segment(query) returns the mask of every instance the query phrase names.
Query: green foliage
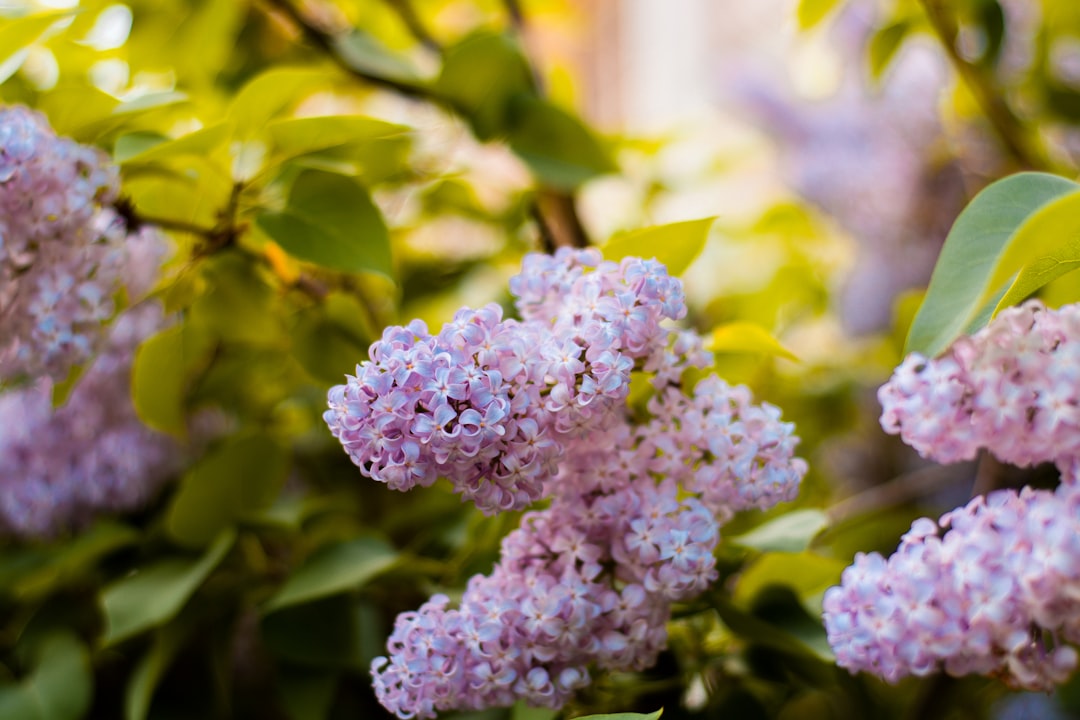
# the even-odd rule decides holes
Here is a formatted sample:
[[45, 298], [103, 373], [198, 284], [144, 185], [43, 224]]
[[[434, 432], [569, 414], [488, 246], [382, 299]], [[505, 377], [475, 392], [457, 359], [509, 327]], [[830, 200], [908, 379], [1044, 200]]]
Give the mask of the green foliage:
[[92, 685], [88, 652], [80, 642], [69, 634], [56, 634], [42, 641], [34, 653], [35, 658], [32, 672], [16, 685], [0, 685], [0, 716], [22, 720], [76, 720], [84, 715], [89, 708], [92, 692]]
[[582, 716], [575, 720], [659, 720], [664, 711], [661, 709], [649, 714], [629, 713], [620, 713]]
[[220, 535], [199, 559], [171, 558], [157, 561], [136, 571], [132, 576], [121, 579], [104, 588], [101, 597], [101, 607], [107, 625], [101, 644], [108, 646], [162, 624], [174, 617], [225, 556], [235, 541], [235, 531], [227, 530]]
[[[977, 195], [956, 220], [945, 243], [922, 305], [909, 331], [905, 352], [917, 351], [929, 356], [939, 355], [960, 334], [973, 331], [986, 324], [1008, 282], [1028, 263], [1045, 259], [1049, 249], [1068, 240], [1070, 226], [1053, 209], [1057, 200], [1070, 197], [1080, 186], [1063, 178], [1043, 173], [1021, 173], [992, 184]], [[1047, 233], [1033, 240], [1032, 229]], [[1040, 211], [1044, 206], [1052, 212], [1044, 216]]]
[[283, 587], [267, 601], [263, 612], [271, 613], [295, 605], [304, 603], [359, 587], [394, 564], [399, 557], [391, 546], [376, 538], [362, 537], [353, 540], [321, 547], [299, 568], [295, 571]]
[[805, 550], [813, 539], [828, 525], [827, 516], [817, 509], [804, 509], [787, 513], [779, 517], [764, 523], [747, 533], [729, 538], [729, 542], [763, 551], [784, 552], [799, 552]]

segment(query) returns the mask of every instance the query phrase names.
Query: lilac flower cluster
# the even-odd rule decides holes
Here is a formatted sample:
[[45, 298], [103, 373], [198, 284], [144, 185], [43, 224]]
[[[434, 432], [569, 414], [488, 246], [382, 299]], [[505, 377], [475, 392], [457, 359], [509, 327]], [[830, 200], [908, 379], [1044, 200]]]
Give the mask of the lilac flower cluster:
[[127, 252], [125, 223], [108, 205], [117, 200], [119, 175], [99, 151], [54, 134], [43, 115], [20, 106], [0, 107], [0, 379], [47, 374], [57, 381], [66, 376], [71, 367], [87, 361], [104, 340], [104, 324], [115, 312], [113, 297], [122, 287]]
[[980, 448], [987, 448], [1002, 461], [1020, 466], [1080, 456], [1080, 306], [1074, 305], [1051, 311], [1035, 300], [1002, 311], [987, 327], [970, 337], [961, 338], [940, 358], [930, 360], [916, 353], [908, 356], [878, 393], [883, 409], [881, 423], [886, 432], [898, 435], [925, 457], [946, 463], [973, 458]]
[[331, 389], [325, 421], [364, 474], [399, 490], [428, 485], [446, 476], [460, 493], [487, 513], [524, 508], [542, 496], [544, 482], [553, 477], [566, 438], [611, 423], [628, 391], [630, 373], [637, 361], [664, 349], [670, 331], [660, 325], [662, 319], [677, 319], [685, 313], [681, 285], [654, 261], [627, 259], [620, 264], [603, 261], [595, 250], [574, 252], [567, 249], [550, 258], [534, 255], [526, 259], [522, 273], [510, 282], [524, 320], [503, 319], [499, 306], [462, 310], [435, 336], [420, 322], [388, 328], [347, 383]]
[[139, 343], [162, 327], [163, 316], [159, 305], [144, 303], [121, 314], [109, 330], [104, 347], [82, 376], [63, 405], [54, 409], [52, 401], [53, 382], [47, 377], [0, 394], [0, 534], [42, 539], [83, 524], [96, 513], [128, 511], [146, 503], [179, 468], [182, 450], [172, 439], [149, 429], [140, 422], [130, 399], [130, 373], [134, 352]]
[[914, 523], [895, 554], [887, 560], [877, 553], [857, 555], [854, 565], [843, 571], [842, 584], [827, 591], [824, 601], [826, 631], [840, 665], [854, 671], [867, 671], [892, 682], [909, 675], [924, 676], [942, 669], [955, 676], [974, 673], [995, 676], [1015, 687], [1046, 691], [1065, 681], [1077, 667], [1077, 652], [1069, 643], [1080, 642], [1080, 606], [1076, 602], [1080, 588], [1080, 496], [1074, 483], [1065, 483], [1055, 492], [1026, 488], [1018, 494], [1011, 490], [995, 491], [941, 517], [940, 525], [925, 517]]
[[[661, 323], [685, 314], [681, 284], [654, 261], [604, 262], [596, 251], [561, 250], [554, 256], [530, 255], [511, 284], [523, 320], [503, 320], [496, 307], [463, 311], [435, 337], [419, 324], [389, 329], [348, 383], [330, 390], [326, 422], [364, 473], [401, 490], [446, 476], [483, 510], [520, 509], [543, 497], [551, 504], [525, 514], [519, 527], [504, 538], [500, 561], [490, 575], [473, 576], [458, 604], [439, 594], [416, 611], [399, 615], [385, 656], [372, 662], [375, 690], [382, 704], [400, 717], [434, 717], [437, 711], [505, 706], [522, 699], [533, 705], [557, 708], [589, 681], [591, 670], [633, 670], [649, 667], [666, 644], [666, 625], [673, 603], [698, 595], [716, 579], [714, 551], [722, 522], [738, 509], [767, 506], [794, 497], [807, 465], [794, 455], [793, 425], [781, 422], [776, 408], [752, 405], [749, 392], [710, 376], [699, 382], [688, 397], [681, 389], [686, 369], [707, 367], [712, 361], [695, 332], [672, 330]], [[647, 404], [651, 420], [636, 424], [626, 404], [631, 370], [650, 372], [655, 395]]]
[[1080, 447], [1076, 446], [1080, 423], [1080, 306], [1050, 310], [1033, 301], [1004, 311], [984, 330], [958, 341], [939, 359], [910, 355], [878, 393], [883, 406], [882, 425], [926, 456], [945, 463], [971, 458], [983, 447], [1004, 461], [1020, 465], [1054, 461], [1062, 472], [1062, 483], [1056, 491], [997, 491], [944, 515], [938, 524], [926, 518], [916, 521], [892, 558], [861, 554], [824, 599], [824, 622], [839, 664], [853, 671], [868, 671], [893, 682], [908, 675], [925, 675], [942, 669], [953, 675], [976, 673], [993, 675], [1016, 687], [1045, 691], [1064, 681], [1077, 667], [1077, 652], [1069, 643], [1080, 642], [1080, 564]]

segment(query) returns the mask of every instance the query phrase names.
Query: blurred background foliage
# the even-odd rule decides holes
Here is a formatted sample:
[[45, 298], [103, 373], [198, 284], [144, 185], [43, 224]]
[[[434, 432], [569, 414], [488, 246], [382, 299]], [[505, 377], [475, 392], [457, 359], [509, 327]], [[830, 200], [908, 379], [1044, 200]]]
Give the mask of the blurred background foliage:
[[[978, 473], [996, 473], [998, 486], [1027, 481], [986, 463], [933, 466], [878, 430], [875, 391], [901, 358], [904, 337], [948, 227], [968, 199], [987, 183], [1023, 168], [1075, 175], [1080, 143], [1080, 7], [1072, 0], [772, 0], [760, 3], [514, 0], [81, 0], [78, 4], [0, 0], [0, 100], [40, 108], [58, 132], [106, 149], [120, 166], [130, 219], [165, 229], [175, 250], [154, 293], [180, 321], [143, 344], [133, 367], [132, 396], [144, 423], [183, 439], [197, 410], [217, 412], [227, 430], [143, 512], [101, 520], [48, 542], [5, 541], [0, 548], [0, 716], [15, 718], [381, 718], [366, 672], [397, 614], [490, 568], [515, 517], [484, 518], [442, 488], [402, 496], [361, 478], [321, 421], [329, 385], [342, 382], [385, 326], [419, 317], [438, 328], [461, 304], [510, 303], [505, 284], [525, 252], [571, 245], [632, 246], [624, 232], [660, 225], [641, 242], [672, 259], [685, 256], [691, 325], [711, 336], [721, 374], [780, 407], [797, 426], [811, 471], [799, 501], [766, 514], [745, 514], [727, 527], [716, 591], [677, 611], [668, 652], [644, 674], [604, 675], [563, 715], [665, 709], [664, 718], [1042, 718], [1080, 713], [1080, 688], [1067, 686], [1053, 697], [1014, 695], [990, 680], [914, 679], [895, 687], [834, 668], [819, 619], [821, 595], [858, 550], [892, 551], [913, 517], [954, 507], [969, 496]], [[557, 714], [516, 706], [456, 718], [547, 720]], [[1043, 290], [1051, 305], [1079, 299], [1067, 277]], [[665, 223], [718, 217], [687, 228]]]

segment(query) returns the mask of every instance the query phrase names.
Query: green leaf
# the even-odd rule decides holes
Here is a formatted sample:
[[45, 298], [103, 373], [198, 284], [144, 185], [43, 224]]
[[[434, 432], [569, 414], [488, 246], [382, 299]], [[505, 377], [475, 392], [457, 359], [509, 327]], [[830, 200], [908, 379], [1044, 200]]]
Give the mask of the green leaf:
[[805, 509], [790, 512], [767, 522], [744, 534], [727, 538], [733, 543], [763, 551], [798, 552], [805, 550], [816, 535], [828, 525], [827, 514], [815, 509]]
[[79, 85], [61, 87], [48, 93], [41, 98], [38, 108], [48, 116], [51, 125], [57, 135], [73, 137], [80, 141], [92, 139], [95, 134], [89, 130], [99, 123], [107, 121], [120, 103], [118, 99], [94, 87]]
[[233, 99], [228, 111], [228, 118], [233, 123], [234, 137], [241, 140], [249, 140], [267, 124], [272, 117], [288, 106], [326, 86], [331, 78], [325, 71], [306, 68], [293, 68], [276, 66], [259, 74], [243, 86]]
[[541, 182], [555, 188], [572, 190], [591, 178], [616, 171], [617, 167], [608, 151], [588, 128], [576, 117], [549, 102], [521, 93], [511, 99], [508, 139], [511, 147], [530, 167]]
[[786, 348], [764, 328], [756, 324], [745, 322], [733, 322], [716, 327], [706, 340], [706, 348], [712, 352], [749, 353], [780, 356], [796, 362], [800, 359]]
[[186, 435], [185, 383], [186, 363], [186, 348], [185, 335], [182, 327], [177, 326], [165, 330], [143, 342], [136, 351], [132, 371], [132, 396], [135, 408], [141, 420], [152, 428], [179, 436]]
[[245, 512], [257, 511], [271, 506], [285, 480], [289, 467], [289, 455], [287, 449], [268, 435], [256, 434], [227, 441], [202, 458], [184, 477], [167, 513], [166, 526], [171, 537], [181, 545], [189, 547], [204, 547]]
[[384, 220], [364, 187], [352, 178], [325, 171], [309, 169], [301, 172], [294, 182], [285, 209], [280, 212], [266, 212], [259, 214], [256, 221], [260, 229], [291, 255], [333, 269], [349, 272], [372, 271], [392, 278], [392, 265], [389, 236]]
[[[1010, 176], [987, 187], [972, 200], [956, 220], [947, 238], [935, 268], [923, 303], [913, 322], [907, 338], [905, 353], [918, 352], [933, 357], [945, 350], [953, 340], [989, 314], [987, 303], [1022, 266], [1022, 261], [1036, 259], [1016, 242], [1020, 231], [1040, 208], [1080, 188], [1080, 184], [1055, 175], [1028, 172]], [[1041, 247], [1067, 243], [1067, 236], [1057, 236], [1038, 243]], [[1025, 238], [1031, 241], [1030, 232], [1024, 231]]]
[[996, 306], [995, 313], [1022, 300], [1051, 281], [1077, 268], [1080, 262], [1080, 196], [1079, 191], [1058, 198], [1046, 204], [1030, 216], [1019, 229], [999, 259], [988, 283], [988, 289], [995, 288], [1013, 276], [1019, 267], [1019, 274]]
[[834, 10], [841, 0], [799, 0], [797, 11], [797, 18], [800, 29], [805, 30], [812, 28], [818, 24]]
[[300, 568], [295, 571], [275, 595], [271, 597], [264, 607], [265, 613], [272, 613], [281, 609], [343, 592], [363, 585], [396, 562], [398, 555], [394, 548], [382, 540], [371, 537], [363, 537], [352, 540], [324, 546], [315, 551]]
[[4, 82], [20, 68], [24, 57], [19, 57], [23, 50], [37, 42], [45, 32], [51, 28], [56, 21], [73, 14], [74, 10], [60, 10], [33, 14], [3, 22], [0, 26], [0, 83]]
[[418, 85], [423, 79], [419, 70], [409, 59], [390, 50], [376, 37], [355, 27], [351, 32], [334, 38], [332, 42], [336, 53], [347, 66], [362, 73], [407, 85]]
[[240, 251], [221, 251], [203, 263], [202, 272], [207, 288], [191, 305], [187, 327], [195, 341], [210, 344], [218, 340], [224, 343], [259, 347], [280, 347], [284, 330], [278, 303], [279, 298], [268, 270], [256, 264], [252, 257]]
[[586, 716], [579, 716], [574, 720], [658, 720], [663, 712], [662, 708], [650, 714], [630, 713], [597, 714]]
[[610, 239], [601, 249], [605, 258], [618, 261], [625, 257], [655, 258], [666, 266], [669, 273], [673, 276], [679, 276], [686, 270], [703, 249], [715, 217], [674, 223], [617, 234]]
[[877, 81], [882, 77], [905, 39], [910, 34], [911, 24], [904, 19], [885, 26], [877, 30], [871, 37], [867, 48], [871, 77]]
[[44, 640], [37, 652], [37, 661], [34, 671], [19, 684], [0, 686], [0, 717], [21, 720], [76, 720], [85, 716], [90, 707], [92, 692], [92, 678], [88, 653], [83, 645], [73, 636], [65, 633], [54, 635]]
[[184, 643], [189, 637], [190, 628], [175, 623], [162, 628], [157, 632], [149, 649], [133, 670], [125, 690], [124, 709], [124, 720], [144, 720], [148, 715], [152, 702], [155, 689]]
[[131, 545], [138, 541], [140, 535], [133, 528], [115, 522], [101, 521], [66, 543], [52, 548], [47, 560], [33, 570], [12, 581], [9, 588], [13, 595], [25, 601], [46, 595], [58, 586], [84, 575], [91, 570], [98, 559], [119, 548]]
[[266, 128], [276, 150], [289, 157], [300, 155], [355, 142], [369, 142], [384, 138], [397, 136], [410, 132], [408, 127], [363, 116], [345, 116], [340, 115], [281, 119], [271, 122]]
[[[207, 156], [224, 145], [233, 129], [228, 122], [221, 122], [195, 131], [174, 139], [167, 139], [152, 145], [148, 143], [145, 133], [137, 134], [135, 138], [129, 135], [120, 137], [117, 142], [116, 157], [117, 161], [125, 164], [153, 162], [185, 156]], [[134, 152], [138, 145], [142, 143], [142, 149]], [[125, 150], [122, 156], [121, 149]]]
[[447, 51], [442, 70], [434, 86], [434, 91], [468, 119], [477, 137], [482, 140], [489, 140], [507, 133], [511, 100], [520, 93], [533, 94], [534, 88], [528, 65], [516, 43], [507, 36], [489, 33], [477, 33], [467, 37]]
[[788, 586], [800, 599], [809, 598], [838, 583], [846, 562], [808, 552], [771, 552], [761, 556], [743, 571], [736, 586], [734, 599], [741, 604], [749, 603], [765, 588], [772, 585]]
[[222, 533], [210, 548], [198, 559], [171, 558], [158, 561], [130, 576], [114, 582], [104, 589], [101, 596], [101, 606], [106, 622], [106, 629], [102, 644], [108, 646], [151, 628], [164, 624], [174, 617], [225, 556], [235, 540], [237, 534], [231, 529]]

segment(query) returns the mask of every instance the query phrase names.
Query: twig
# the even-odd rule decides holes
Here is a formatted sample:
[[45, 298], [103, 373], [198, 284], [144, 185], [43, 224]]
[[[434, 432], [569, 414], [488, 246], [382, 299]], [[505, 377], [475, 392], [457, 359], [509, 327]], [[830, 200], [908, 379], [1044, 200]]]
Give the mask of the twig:
[[445, 105], [438, 97], [421, 86], [378, 75], [355, 67], [347, 61], [338, 49], [337, 37], [315, 26], [288, 0], [264, 0], [270, 5], [285, 14], [302, 32], [305, 38], [317, 47], [345, 72], [368, 83], [397, 92], [408, 97], [423, 99]]
[[962, 80], [969, 89], [989, 122], [999, 137], [1004, 147], [1020, 166], [1030, 169], [1048, 169], [1049, 162], [1027, 141], [1028, 134], [1023, 123], [1005, 101], [1000, 91], [986, 72], [963, 57], [957, 47], [958, 29], [954, 18], [950, 16], [943, 0], [921, 0], [927, 16], [951, 63]]
[[441, 55], [443, 51], [443, 47], [428, 30], [417, 13], [409, 0], [385, 0], [388, 5], [396, 12], [411, 34], [424, 46], [430, 50]]
[[941, 489], [943, 481], [966, 477], [970, 475], [962, 471], [962, 466], [931, 465], [914, 471], [897, 476], [888, 481], [847, 498], [833, 505], [826, 511], [831, 522], [835, 524], [854, 516], [878, 509], [892, 507], [911, 500], [928, 495]]

